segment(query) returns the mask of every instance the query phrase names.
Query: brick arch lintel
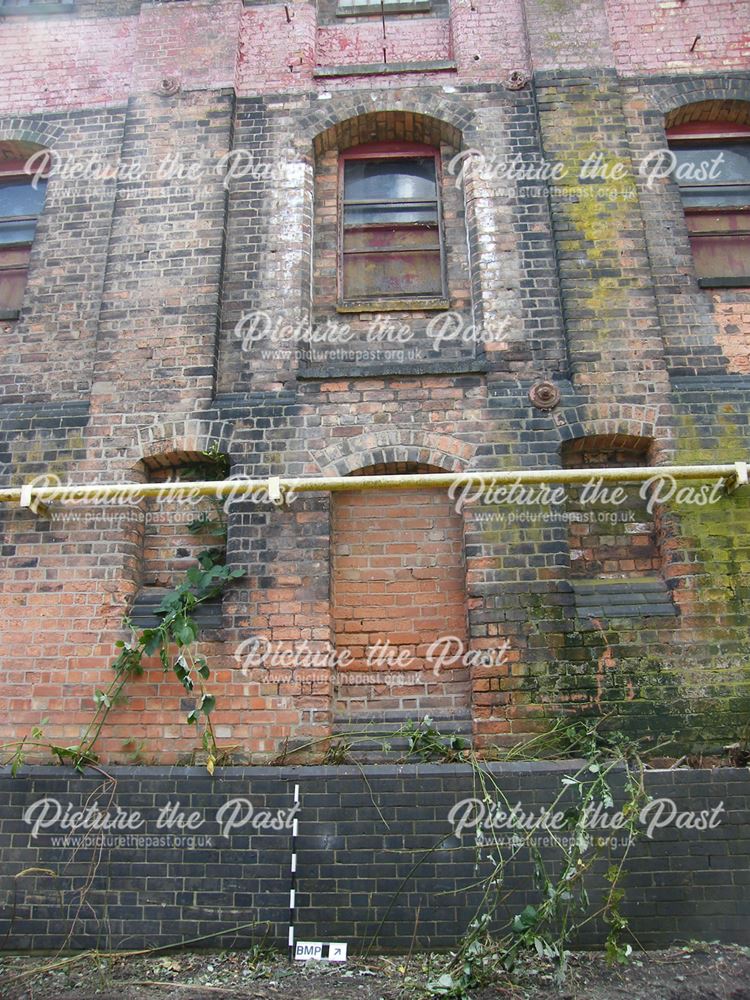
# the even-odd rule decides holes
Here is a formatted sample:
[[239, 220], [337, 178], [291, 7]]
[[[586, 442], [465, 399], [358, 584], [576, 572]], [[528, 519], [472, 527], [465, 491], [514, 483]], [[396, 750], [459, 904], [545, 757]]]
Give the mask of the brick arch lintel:
[[750, 102], [750, 77], [704, 78], [697, 78], [680, 80], [670, 84], [662, 84], [658, 86], [643, 86], [641, 93], [649, 100], [652, 111], [660, 112], [664, 117], [685, 107], [696, 104], [709, 103], [719, 104], [723, 102]]
[[183, 454], [191, 455], [207, 450], [215, 445], [232, 459], [234, 425], [228, 421], [196, 417], [161, 421], [146, 428], [138, 427], [132, 437], [129, 452], [133, 458], [133, 468], [136, 472], [142, 468], [142, 462], [162, 456], [179, 456]]
[[47, 148], [51, 148], [58, 144], [64, 135], [64, 130], [60, 125], [29, 117], [11, 117], [9, 118], [0, 118], [0, 142], [24, 142]]
[[616, 447], [618, 438], [633, 438], [648, 439], [652, 442], [649, 457], [649, 464], [656, 465], [668, 463], [673, 453], [673, 445], [670, 428], [663, 423], [659, 406], [620, 405], [596, 406], [582, 404], [578, 406], [562, 407], [555, 411], [554, 425], [561, 445], [567, 441], [589, 437], [609, 437]]
[[325, 475], [346, 476], [374, 465], [386, 465], [406, 462], [437, 467], [447, 472], [462, 472], [469, 466], [476, 450], [474, 445], [468, 444], [446, 435], [421, 435], [410, 440], [399, 439], [400, 435], [384, 431], [354, 439], [348, 439], [346, 445], [337, 444], [330, 446], [319, 456], [318, 461], [321, 471]]
[[[427, 97], [417, 97], [410, 99], [407, 107], [397, 106], [402, 102], [394, 100], [393, 93], [373, 91], [372, 98], [365, 109], [360, 95], [336, 99], [325, 108], [308, 115], [305, 126], [297, 134], [297, 143], [301, 151], [306, 151], [312, 145], [317, 155], [330, 149], [356, 144], [350, 140], [341, 140], [343, 136], [368, 124], [378, 133], [384, 127], [409, 115], [419, 134], [423, 129], [458, 149], [462, 147], [464, 134], [473, 121], [473, 114], [458, 102], [445, 97], [436, 101]], [[356, 142], [386, 139], [387, 135], [376, 135], [375, 140], [369, 135], [359, 135]]]

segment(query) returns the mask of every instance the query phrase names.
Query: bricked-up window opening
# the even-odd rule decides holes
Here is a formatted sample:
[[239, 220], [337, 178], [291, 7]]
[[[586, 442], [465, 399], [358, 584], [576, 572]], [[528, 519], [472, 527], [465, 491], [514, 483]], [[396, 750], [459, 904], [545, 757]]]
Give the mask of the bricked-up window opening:
[[[662, 566], [655, 515], [649, 509], [649, 497], [643, 485], [601, 480], [592, 475], [591, 480], [583, 485], [566, 485], [570, 559], [570, 575], [579, 619], [597, 623], [613, 618], [673, 616], [677, 613], [669, 590], [661, 574]], [[576, 439], [565, 444], [562, 450], [562, 467], [571, 469], [644, 467], [649, 465], [650, 439], [625, 435], [603, 435]]]
[[42, 177], [33, 177], [24, 171], [24, 160], [9, 160], [0, 158], [0, 317], [11, 318], [17, 315], [21, 307], [28, 276], [30, 255], [36, 232], [38, 218], [43, 209], [46, 195], [47, 181]]
[[339, 180], [340, 201], [339, 274], [339, 296], [342, 304], [376, 304], [385, 300], [419, 304], [444, 299], [446, 294], [443, 229], [439, 194], [440, 180], [439, 152], [434, 148], [417, 144], [374, 144], [352, 148], [341, 154]]
[[[223, 553], [225, 546], [225, 527], [216, 505], [209, 497], [187, 497], [146, 501], [141, 584], [131, 615], [136, 624], [154, 625], [154, 610], [163, 598], [196, 562], [199, 553], [211, 549]], [[205, 457], [199, 453], [182, 452], [176, 455], [160, 456], [145, 462], [148, 482], [195, 481], [198, 477], [208, 481], [222, 479], [213, 462], [206, 463]], [[221, 599], [217, 598], [196, 608], [196, 621], [203, 625], [221, 625]], [[200, 531], [192, 530], [200, 519], [205, 519], [207, 526]]]
[[696, 271], [701, 285], [707, 287], [750, 287], [750, 126], [733, 123], [693, 121], [667, 129], [669, 146], [676, 160], [675, 175], [679, 187], [689, 233]]
[[[648, 499], [641, 496], [642, 485], [616, 482], [602, 482], [600, 490], [574, 485], [566, 485], [571, 565], [571, 576], [617, 578], [632, 574], [659, 573], [661, 564], [653, 515], [648, 512]], [[565, 469], [644, 467], [648, 465], [649, 439], [622, 436], [596, 436], [565, 442], [562, 451], [562, 464]], [[622, 492], [623, 500], [616, 502], [612, 492], [619, 488]]]
[[[438, 489], [336, 492], [332, 502], [333, 618], [337, 654], [347, 653], [348, 665], [337, 667], [336, 716], [418, 716], [428, 714], [435, 718], [454, 718], [470, 706], [469, 678], [464, 659], [468, 641], [462, 522], [445, 490]], [[368, 467], [354, 474], [367, 475], [441, 471], [428, 466], [407, 463]], [[439, 648], [432, 645], [452, 635], [451, 650], [463, 650], [452, 664], [441, 667], [436, 663]]]

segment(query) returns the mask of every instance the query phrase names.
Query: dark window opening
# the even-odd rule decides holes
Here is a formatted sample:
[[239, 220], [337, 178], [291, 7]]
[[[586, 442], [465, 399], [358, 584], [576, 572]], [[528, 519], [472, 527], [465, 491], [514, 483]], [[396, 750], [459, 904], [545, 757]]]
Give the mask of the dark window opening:
[[29, 261], [38, 219], [44, 205], [47, 183], [45, 179], [35, 179], [23, 172], [21, 162], [0, 162], [0, 316], [16, 315], [21, 307], [28, 274]]
[[438, 152], [428, 147], [413, 145], [400, 147], [360, 147], [342, 154], [340, 173], [340, 257], [339, 280], [340, 299], [345, 304], [356, 302], [363, 304], [389, 300], [420, 302], [445, 299], [444, 242], [440, 201]]
[[699, 283], [706, 287], [750, 287], [750, 127], [710, 122], [692, 122], [667, 131], [670, 148], [675, 157], [675, 175], [680, 191]]

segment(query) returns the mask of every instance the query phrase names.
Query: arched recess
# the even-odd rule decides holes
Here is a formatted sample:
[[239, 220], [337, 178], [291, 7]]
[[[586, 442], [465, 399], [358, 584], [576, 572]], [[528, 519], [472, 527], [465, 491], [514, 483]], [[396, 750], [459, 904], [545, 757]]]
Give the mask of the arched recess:
[[722, 122], [740, 125], [750, 125], [750, 87], [746, 100], [717, 98], [706, 99], [678, 105], [665, 113], [664, 125], [666, 129], [701, 121]]
[[[311, 138], [314, 154], [313, 205], [313, 279], [310, 291], [310, 312], [318, 329], [331, 322], [348, 327], [344, 346], [319, 340], [310, 354], [314, 368], [327, 363], [360, 362], [371, 369], [405, 370], [415, 363], [472, 363], [481, 347], [468, 336], [438, 341], [430, 337], [430, 322], [449, 311], [459, 318], [465, 331], [476, 321], [471, 309], [478, 275], [477, 260], [479, 233], [474, 218], [473, 175], [459, 184], [455, 157], [464, 147], [463, 118], [457, 117], [451, 104], [439, 105], [426, 112], [416, 105], [407, 109], [388, 107], [365, 111], [357, 104], [348, 118], [344, 106], [334, 120], [321, 118], [322, 129]], [[442, 280], [424, 280], [418, 261], [426, 262], [425, 251], [409, 255], [406, 248], [395, 254], [404, 267], [393, 267], [381, 285], [375, 276], [370, 287], [349, 293], [342, 278], [344, 249], [348, 246], [341, 200], [344, 185], [343, 154], [353, 150], [372, 159], [381, 156], [381, 164], [402, 162], [403, 157], [416, 155], [415, 149], [437, 156], [435, 246], [440, 248]], [[379, 275], [378, 266], [389, 259], [382, 246], [368, 256], [356, 241], [351, 249]], [[408, 274], [407, 292], [390, 287]], [[392, 329], [381, 337], [382, 315], [386, 316]], [[385, 187], [383, 197], [390, 197]]]
[[599, 433], [565, 440], [561, 448], [561, 463], [564, 469], [592, 469], [588, 482], [566, 486], [566, 515], [570, 554], [570, 574], [579, 618], [606, 625], [609, 619], [662, 616], [673, 617], [676, 611], [664, 578], [663, 535], [659, 508], [654, 504], [651, 488], [645, 484], [603, 480], [593, 470], [648, 467], [656, 449], [652, 438], [635, 434]]
[[160, 420], [148, 426], [137, 426], [132, 437], [129, 450], [136, 463], [131, 470], [131, 477], [137, 480], [144, 476], [148, 466], [173, 465], [181, 460], [180, 456], [188, 457], [201, 452], [212, 450], [232, 457], [234, 425], [226, 421], [197, 417], [179, 418]]
[[[470, 700], [470, 676], [463, 657], [468, 648], [463, 525], [445, 489], [419, 489], [337, 492], [332, 496], [331, 531], [332, 588], [331, 598], [333, 633], [338, 658], [333, 711], [338, 720], [372, 718], [391, 720], [407, 718], [468, 719]], [[376, 463], [353, 471], [361, 476], [403, 473], [429, 475], [446, 470], [419, 462]]]
[[336, 121], [314, 137], [313, 143], [315, 155], [320, 156], [331, 149], [341, 151], [351, 147], [376, 142], [413, 142], [438, 147], [445, 144], [456, 152], [462, 149], [462, 132], [455, 124], [442, 118], [412, 110], [385, 109], [356, 115]]
[[672, 428], [669, 409], [666, 403], [659, 406], [648, 406], [640, 404], [624, 404], [613, 401], [607, 404], [568, 406], [558, 408], [555, 412], [555, 427], [559, 435], [561, 449], [572, 439], [610, 438], [616, 447], [630, 439], [647, 439], [650, 443], [647, 450], [647, 464], [654, 466], [668, 464], [673, 454]]
[[[147, 497], [140, 505], [143, 521], [143, 538], [136, 596], [130, 616], [137, 626], [153, 626], [159, 619], [156, 610], [165, 594], [181, 582], [189, 569], [198, 565], [200, 553], [211, 552], [214, 562], [223, 563], [226, 553], [226, 518], [220, 500], [189, 493], [172, 499]], [[136, 471], [139, 482], [160, 483], [223, 480], [229, 475], [229, 458], [219, 452], [212, 452], [179, 450], [167, 453], [152, 454], [142, 460]], [[213, 598], [196, 607], [195, 620], [205, 627], [218, 627], [222, 624], [221, 598]]]

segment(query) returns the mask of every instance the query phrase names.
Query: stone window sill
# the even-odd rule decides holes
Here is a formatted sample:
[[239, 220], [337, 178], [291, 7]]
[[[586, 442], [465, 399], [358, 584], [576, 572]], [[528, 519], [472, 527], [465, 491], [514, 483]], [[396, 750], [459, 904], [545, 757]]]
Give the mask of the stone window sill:
[[431, 0], [385, 0], [382, 4], [378, 2], [370, 2], [361, 4], [340, 2], [336, 14], [340, 18], [378, 15], [382, 13], [389, 14], [406, 14], [427, 12], [431, 11], [432, 5]]
[[383, 376], [414, 377], [428, 375], [484, 374], [489, 370], [486, 362], [471, 360], [459, 360], [453, 361], [417, 361], [361, 364], [356, 362], [345, 364], [339, 362], [306, 367], [302, 366], [297, 373], [298, 380], [306, 381], [337, 379], [366, 378]]
[[739, 277], [721, 277], [699, 278], [698, 283], [700, 288], [745, 288], [750, 289], [750, 277], [743, 276]]
[[365, 313], [376, 313], [402, 311], [437, 311], [450, 309], [450, 300], [442, 297], [438, 298], [431, 297], [420, 299], [405, 298], [401, 299], [382, 299], [341, 301], [336, 307], [336, 311], [342, 314]]
[[596, 579], [576, 579], [570, 581], [575, 598], [576, 611], [579, 619], [589, 623], [589, 627], [596, 627], [594, 622], [620, 618], [639, 619], [650, 617], [675, 617], [678, 613], [667, 584], [661, 577], [627, 577], [615, 579], [600, 578]]
[[[170, 592], [168, 588], [144, 587], [137, 594], [129, 616], [137, 628], [153, 628], [159, 626], [164, 616], [156, 613], [156, 609], [165, 595]], [[222, 628], [222, 601], [220, 596], [205, 601], [197, 606], [193, 614], [193, 619], [200, 628], [202, 634], [204, 630], [216, 633]]]
[[378, 63], [373, 64], [324, 66], [316, 67], [313, 72], [313, 76], [319, 78], [397, 74], [453, 71], [457, 70], [457, 63], [452, 60], [434, 60], [423, 62]]

